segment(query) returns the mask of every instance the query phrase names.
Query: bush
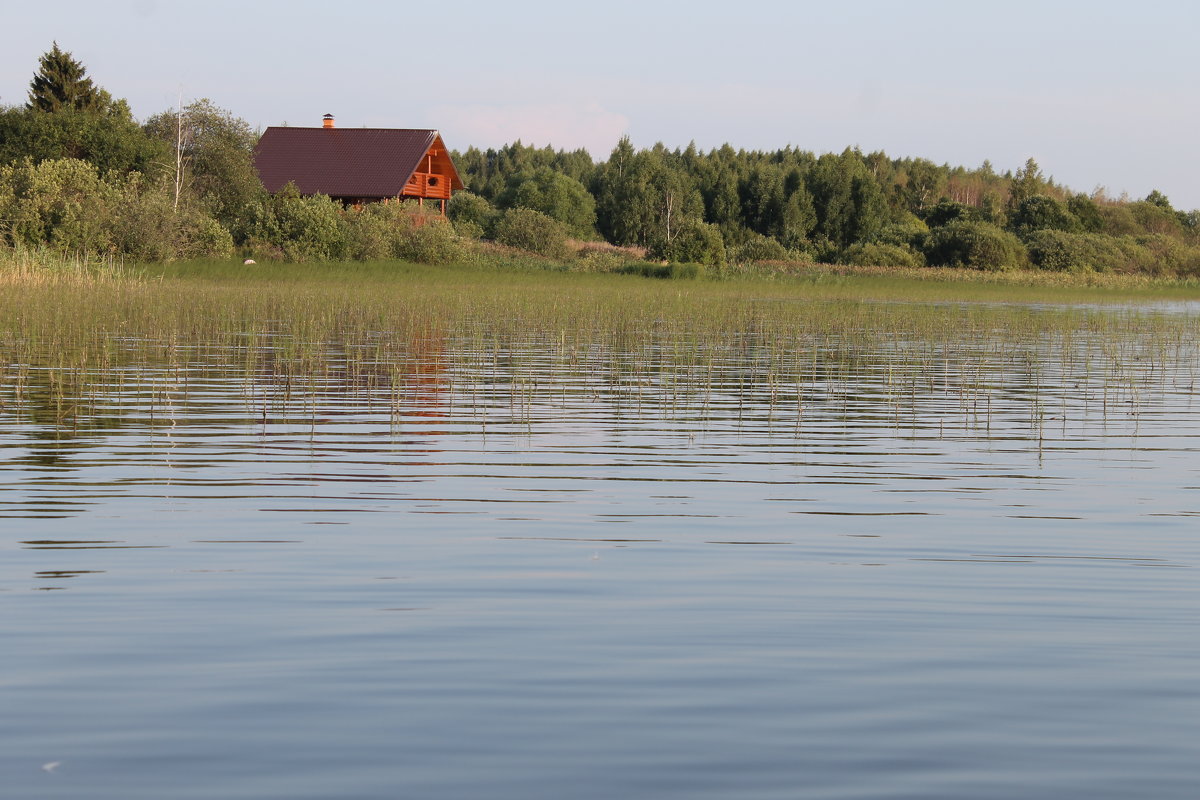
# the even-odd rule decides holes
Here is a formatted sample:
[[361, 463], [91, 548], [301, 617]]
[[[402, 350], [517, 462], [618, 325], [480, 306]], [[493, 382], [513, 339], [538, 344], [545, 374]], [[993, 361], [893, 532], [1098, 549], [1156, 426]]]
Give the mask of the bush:
[[714, 266], [723, 266], [726, 261], [724, 241], [719, 229], [714, 225], [693, 221], [683, 222], [670, 241], [661, 238], [651, 243], [648, 249], [648, 257], [679, 263], [699, 263]]
[[447, 221], [435, 217], [426, 220], [423, 224], [410, 225], [400, 230], [395, 251], [396, 256], [405, 260], [424, 264], [443, 265], [455, 262], [463, 256], [463, 249], [461, 241], [454, 231], [453, 226]]
[[1043, 270], [1078, 272], [1120, 270], [1127, 267], [1129, 258], [1114, 238], [1096, 234], [1082, 234], [1053, 230], [1042, 230], [1030, 234], [1026, 241], [1030, 259], [1035, 266]]
[[748, 263], [764, 261], [780, 261], [787, 260], [789, 256], [787, 249], [777, 240], [760, 234], [754, 234], [743, 243], [732, 249], [730, 260], [736, 263]]
[[1164, 206], [1148, 200], [1131, 203], [1127, 207], [1143, 232], [1147, 234], [1172, 234], [1177, 235], [1183, 232], [1179, 217], [1168, 204]]
[[94, 165], [75, 159], [57, 159], [34, 164], [28, 160], [8, 167], [0, 167], [0, 218], [7, 229], [8, 244], [34, 246], [49, 244], [56, 251], [71, 253], [111, 253], [114, 248], [111, 228], [112, 208], [119, 198], [116, 189], [101, 178]]
[[175, 206], [172, 188], [163, 180], [150, 181], [138, 173], [102, 178], [92, 164], [72, 159], [48, 160], [35, 165], [28, 162], [0, 169], [0, 220], [6, 221], [8, 244], [37, 247], [47, 245], [60, 252], [75, 254], [120, 255], [137, 261], [162, 262], [183, 258], [227, 256], [232, 248], [230, 233], [208, 215], [186, 205]]
[[179, 220], [179, 236], [176, 254], [178, 258], [226, 258], [233, 252], [233, 239], [228, 230], [215, 219], [200, 213], [190, 213], [181, 216]]
[[566, 258], [570, 252], [567, 242], [568, 234], [566, 227], [561, 223], [540, 212], [525, 208], [515, 208], [507, 211], [496, 227], [496, 239], [499, 243], [552, 258]]
[[1024, 246], [1017, 237], [986, 222], [958, 220], [933, 230], [928, 237], [925, 254], [929, 264], [938, 266], [967, 267], [984, 270], [1002, 270], [1022, 267], [1029, 262]]
[[1197, 268], [1197, 259], [1200, 254], [1196, 248], [1189, 247], [1174, 237], [1162, 234], [1151, 234], [1137, 237], [1131, 241], [1126, 240], [1125, 245], [1126, 252], [1135, 253], [1134, 246], [1141, 251], [1133, 269], [1155, 275], [1190, 273]]
[[881, 243], [853, 244], [844, 254], [842, 259], [847, 265], [861, 266], [925, 267], [925, 261], [921, 254], [908, 247]]
[[112, 219], [112, 238], [115, 249], [136, 261], [147, 262], [166, 262], [178, 257], [179, 231], [173, 211], [173, 197], [165, 183], [150, 183], [134, 172], [120, 185]]
[[689, 263], [658, 264], [646, 262], [638, 262], [626, 265], [619, 271], [624, 274], [663, 279], [697, 279], [703, 277], [707, 271], [703, 264]]
[[413, 262], [431, 264], [446, 264], [461, 259], [463, 252], [462, 242], [449, 222], [435, 214], [427, 214], [412, 202], [369, 203], [361, 207], [346, 209], [342, 221], [346, 244], [346, 256], [356, 260], [380, 260], [393, 257]]
[[576, 262], [575, 269], [579, 271], [592, 272], [603, 272], [608, 273], [621, 271], [628, 264], [628, 258], [618, 250], [584, 249]]
[[476, 223], [469, 220], [461, 220], [452, 223], [454, 230], [461, 238], [474, 241], [481, 239], [484, 235], [484, 229]]
[[382, 260], [391, 257], [396, 249], [396, 228], [399, 223], [394, 214], [390, 213], [380, 204], [371, 204], [362, 208], [346, 210], [343, 220], [346, 242], [346, 256], [352, 259], [362, 261]]
[[531, 173], [519, 173], [510, 179], [509, 186], [497, 202], [503, 207], [522, 207], [539, 211], [564, 224], [572, 235], [587, 238], [594, 237], [596, 219], [595, 200], [589, 191], [578, 180], [549, 167], [540, 167]]
[[1144, 232], [1128, 205], [1114, 205], [1112, 206], [1100, 206], [1098, 210], [1102, 225], [1102, 232], [1111, 236], [1119, 236], [1134, 235]]
[[887, 225], [882, 228], [875, 241], [881, 244], [912, 248], [920, 248], [930, 229], [926, 223], [916, 216], [907, 212], [901, 220]]
[[273, 210], [281, 237], [279, 243], [288, 261], [330, 261], [344, 258], [346, 250], [346, 239], [341, 217], [342, 209], [340, 204], [323, 195], [314, 195], [309, 197], [274, 199]]
[[1080, 221], [1068, 210], [1067, 206], [1053, 198], [1043, 195], [1035, 195], [1022, 200], [1009, 218], [1009, 227], [1020, 236], [1025, 237], [1039, 230], [1056, 230], [1074, 232], [1082, 228]]
[[290, 184], [265, 202], [255, 202], [247, 205], [245, 224], [237, 233], [240, 240], [254, 243], [256, 253], [260, 250], [278, 250], [287, 261], [327, 261], [345, 258], [348, 248], [348, 237], [341, 204], [323, 195], [301, 196], [294, 185]]
[[460, 191], [453, 194], [447, 205], [446, 215], [455, 225], [456, 229], [465, 237], [469, 234], [460, 227], [466, 224], [477, 226], [482, 235], [490, 235], [494, 233], [495, 225], [499, 218], [499, 214], [488, 201], [483, 197], [468, 191]]
[[943, 197], [936, 205], [927, 208], [924, 212], [924, 220], [929, 228], [940, 227], [955, 221], [978, 221], [980, 214], [977, 208]]

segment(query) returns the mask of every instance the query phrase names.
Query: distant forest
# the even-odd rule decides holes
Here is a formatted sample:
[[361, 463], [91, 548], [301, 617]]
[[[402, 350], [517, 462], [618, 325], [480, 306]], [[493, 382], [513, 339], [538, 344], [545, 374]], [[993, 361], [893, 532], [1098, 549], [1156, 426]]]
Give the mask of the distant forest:
[[610, 244], [652, 260], [686, 263], [814, 262], [890, 266], [945, 266], [1200, 275], [1200, 211], [1181, 211], [1158, 191], [1138, 200], [1075, 192], [1054, 182], [1032, 158], [1015, 172], [997, 172], [989, 163], [969, 168], [852, 149], [820, 155], [791, 147], [769, 152], [716, 148], [635, 148], [625, 137], [601, 163], [584, 150], [567, 151], [513, 144], [487, 151], [472, 147], [452, 155], [469, 190], [455, 194], [448, 207], [449, 224], [404, 225], [414, 210], [392, 207], [345, 208], [328, 198], [265, 193], [251, 163], [257, 133], [244, 121], [204, 99], [136, 122], [127, 104], [93, 83], [82, 64], [55, 45], [41, 57], [25, 104], [0, 107], [0, 243], [9, 248], [48, 248], [64, 252], [152, 261], [239, 255], [286, 260], [406, 258], [436, 263], [459, 258], [472, 240], [490, 240], [564, 260]]

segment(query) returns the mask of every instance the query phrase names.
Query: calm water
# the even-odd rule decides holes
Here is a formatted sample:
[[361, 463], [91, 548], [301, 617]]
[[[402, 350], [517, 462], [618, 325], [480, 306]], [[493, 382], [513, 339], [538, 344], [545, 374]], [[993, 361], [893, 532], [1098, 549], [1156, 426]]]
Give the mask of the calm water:
[[169, 361], [113, 369], [54, 396], [54, 370], [32, 363], [19, 402], [12, 381], [0, 385], [0, 699], [0, 795], [16, 798], [961, 798], [1196, 798], [1200, 792], [1200, 525], [1200, 361], [1193, 343], [1109, 342], [1083, 328], [1070, 338], [1015, 341], [1003, 331], [952, 348], [885, 335], [857, 345], [825, 339], [791, 354], [747, 334], [682, 360], [668, 341], [631, 352], [530, 339], [480, 349], [478, 336], [414, 344], [405, 371], [350, 367], [329, 342], [322, 373], [285, 382], [267, 354], [247, 370], [243, 353], [181, 345]]

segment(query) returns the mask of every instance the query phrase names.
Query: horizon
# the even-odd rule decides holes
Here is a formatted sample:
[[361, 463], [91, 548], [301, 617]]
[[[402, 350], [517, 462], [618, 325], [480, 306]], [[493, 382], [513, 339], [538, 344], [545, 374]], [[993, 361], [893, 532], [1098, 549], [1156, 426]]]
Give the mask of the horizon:
[[[725, 6], [702, 2], [682, 17], [669, 4], [616, 0], [601, 11], [523, 0], [495, 20], [494, 8], [474, 1], [438, 13], [455, 25], [437, 24], [432, 34], [410, 31], [410, 10], [388, 7], [329, 17], [328, 6], [312, 2], [240, 4], [216, 0], [199, 12], [152, 0], [131, 0], [111, 10], [69, 0], [48, 14], [22, 8], [11, 11], [0, 54], [0, 105], [22, 105], [39, 56], [55, 42], [83, 63], [95, 84], [128, 101], [138, 120], [204, 97], [261, 131], [270, 126], [318, 127], [323, 113], [334, 113], [340, 127], [433, 128], [458, 152], [516, 143], [567, 150], [586, 149], [593, 160], [605, 160], [623, 135], [639, 148], [720, 148], [770, 152], [790, 147], [819, 154], [852, 148], [973, 169], [988, 160], [998, 173], [1014, 172], [1032, 157], [1055, 182], [1077, 192], [1139, 199], [1158, 189], [1180, 210], [1200, 209], [1200, 163], [1191, 157], [1190, 132], [1200, 120], [1193, 96], [1200, 62], [1187, 41], [1200, 10], [1177, 0], [1153, 0], [1132, 11], [1113, 2], [1040, 4], [1019, 0], [998, 11], [929, 0], [899, 7], [875, 0], [836, 10], [812, 3], [784, 6], [752, 0], [734, 17]], [[430, 53], [430, 60], [406, 61], [395, 53]]]

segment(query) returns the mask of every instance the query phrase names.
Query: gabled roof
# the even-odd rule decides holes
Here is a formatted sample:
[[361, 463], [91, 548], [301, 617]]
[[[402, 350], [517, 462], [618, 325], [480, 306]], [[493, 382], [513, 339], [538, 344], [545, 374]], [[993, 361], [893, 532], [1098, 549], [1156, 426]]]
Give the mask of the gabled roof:
[[[407, 182], [420, 165], [422, 157], [436, 144], [444, 151], [445, 147], [437, 130], [411, 129], [268, 127], [255, 147], [255, 166], [266, 189], [272, 193], [280, 191], [289, 181], [294, 182], [302, 194], [323, 194], [336, 197], [375, 198], [396, 197], [402, 193]], [[447, 158], [452, 188], [461, 189], [463, 184], [452, 163]]]

